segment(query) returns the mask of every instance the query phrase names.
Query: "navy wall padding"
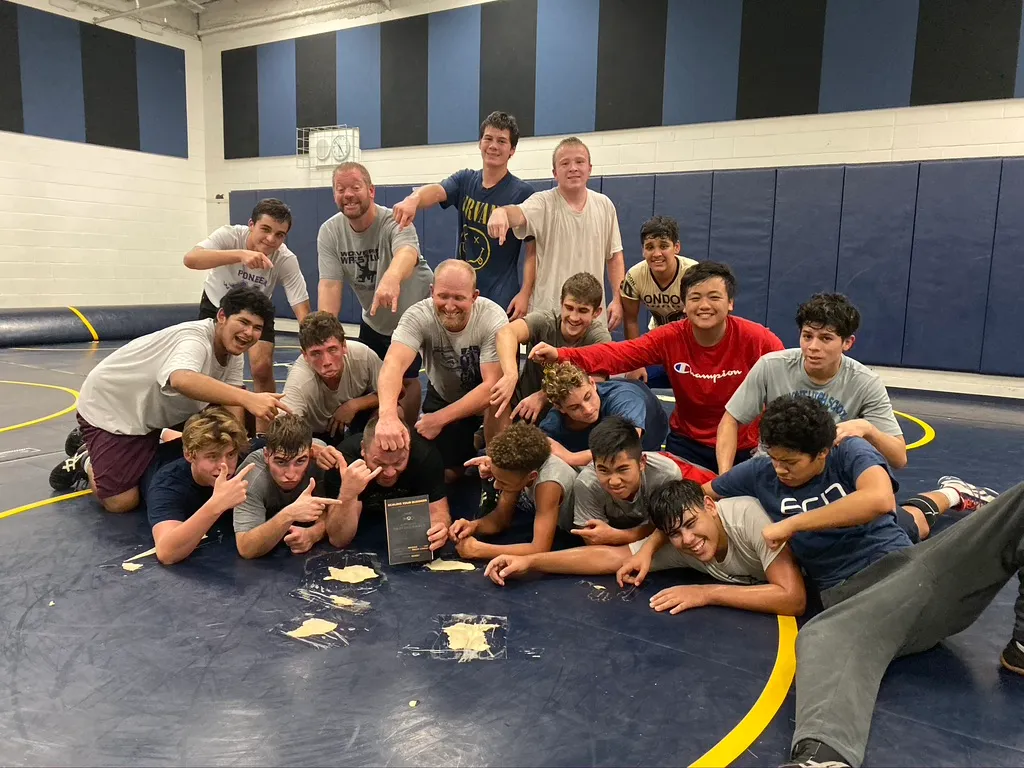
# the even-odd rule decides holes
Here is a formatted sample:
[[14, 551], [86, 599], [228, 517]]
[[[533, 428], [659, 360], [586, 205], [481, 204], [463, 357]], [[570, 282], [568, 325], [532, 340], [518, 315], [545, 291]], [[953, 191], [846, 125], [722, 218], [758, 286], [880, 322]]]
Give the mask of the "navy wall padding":
[[440, 262], [450, 258], [456, 258], [458, 254], [458, 211], [455, 205], [443, 210], [440, 206], [434, 206], [422, 212], [423, 227], [419, 232], [421, 250], [431, 268], [435, 269]]
[[714, 176], [709, 247], [709, 260], [727, 263], [736, 275], [738, 287], [735, 303], [735, 314], [763, 325], [766, 320], [773, 220], [776, 170], [717, 171]]
[[[90, 342], [94, 339], [82, 321], [67, 307], [0, 310], [0, 347]], [[193, 304], [81, 307], [80, 310], [96, 331], [100, 341], [134, 339], [182, 322], [198, 319], [199, 303]]]
[[981, 373], [1017, 376], [1024, 376], [1024, 346], [1021, 342], [1022, 317], [1021, 304], [1024, 293], [1024, 257], [1021, 252], [1024, 238], [1024, 158], [1007, 158], [1002, 161], [1002, 173], [989, 285], [981, 365]]
[[[641, 176], [610, 176], [603, 179], [602, 187], [603, 193], [609, 197], [615, 206], [622, 240], [626, 270], [643, 259], [643, 253], [639, 238], [639, 233], [643, 223], [653, 215], [654, 203], [655, 177], [651, 174]], [[645, 331], [650, 320], [650, 312], [641, 304], [639, 316], [639, 325], [641, 332]], [[613, 337], [617, 339], [624, 338], [624, 328], [621, 324], [613, 333]], [[612, 287], [605, 273], [604, 279], [606, 296], [610, 296]]]
[[[627, 266], [640, 260], [639, 227], [651, 213], [672, 216], [679, 220], [683, 251], [692, 258], [722, 260], [734, 269], [739, 283], [735, 314], [769, 324], [788, 344], [796, 344], [795, 311], [815, 292], [832, 288], [849, 296], [862, 315], [851, 356], [867, 364], [1024, 376], [1024, 352], [1016, 342], [1024, 293], [1024, 261], [1019, 256], [1024, 235], [1019, 213], [1024, 205], [1024, 157], [986, 160], [909, 162], [798, 168], [593, 177], [589, 188], [606, 193], [617, 207]], [[278, 195], [292, 206], [295, 224], [287, 242], [299, 256], [315, 308], [318, 276], [314, 246], [319, 225], [337, 213], [329, 187], [306, 190], [244, 190], [230, 193], [231, 223], [245, 223], [259, 196]], [[457, 212], [434, 209], [417, 215], [416, 226], [425, 257], [432, 266], [457, 253]], [[409, 194], [411, 186], [377, 186], [377, 202], [391, 207]], [[361, 312], [352, 290], [346, 286], [341, 316], [344, 322], [358, 323]], [[538, 191], [552, 188], [552, 179], [528, 180]]]
[[654, 201], [653, 212], [675, 218], [679, 225], [681, 250], [684, 255], [699, 261], [708, 260], [713, 172], [678, 174], [658, 174], [655, 178]]
[[900, 365], [913, 238], [918, 183], [919, 163], [847, 166], [845, 175], [836, 290], [847, 295], [861, 311], [861, 325], [850, 355], [862, 362], [896, 366]]
[[980, 366], [1001, 167], [999, 158], [928, 163], [921, 164], [902, 363], [906, 367], [944, 368], [948, 370], [978, 371]]
[[533, 186], [535, 190], [540, 191], [551, 189], [554, 185], [554, 181], [552, 177], [547, 179], [527, 180]]
[[[291, 209], [293, 218], [292, 227], [287, 240], [287, 247], [296, 255], [302, 271], [310, 301], [311, 308], [316, 306], [318, 277], [317, 250], [317, 236], [320, 225], [317, 196], [321, 189], [287, 189], [284, 194], [284, 201]], [[278, 317], [294, 318], [295, 314], [288, 302], [283, 286], [279, 284], [275, 290], [274, 302]]]
[[796, 308], [812, 294], [821, 291], [831, 292], [835, 288], [844, 170], [842, 166], [779, 169], [777, 176], [768, 299], [767, 324], [788, 347], [798, 346], [799, 334], [794, 321]]

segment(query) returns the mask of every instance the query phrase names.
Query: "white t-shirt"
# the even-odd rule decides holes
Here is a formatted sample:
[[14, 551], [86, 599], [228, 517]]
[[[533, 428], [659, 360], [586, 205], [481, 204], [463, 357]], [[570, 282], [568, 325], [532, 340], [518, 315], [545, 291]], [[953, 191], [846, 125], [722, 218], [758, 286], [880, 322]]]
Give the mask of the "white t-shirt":
[[90, 372], [82, 386], [77, 411], [89, 424], [109, 432], [122, 435], [144, 435], [153, 431], [179, 425], [209, 404], [188, 398], [170, 387], [170, 375], [178, 370], [195, 371], [233, 386], [243, 385], [243, 356], [229, 356], [224, 366], [220, 365], [214, 353], [215, 320], [206, 319], [185, 322], [133, 340], [103, 360]]
[[382, 362], [375, 352], [364, 344], [354, 340], [347, 340], [344, 367], [337, 390], [331, 390], [300, 355], [290, 368], [284, 388], [282, 401], [298, 416], [304, 419], [314, 433], [327, 432], [334, 412], [345, 402], [376, 391], [376, 384]]
[[[719, 581], [747, 585], [767, 582], [766, 572], [783, 548], [771, 550], [761, 532], [771, 521], [758, 500], [748, 495], [723, 499], [717, 502], [719, 515], [728, 538], [726, 557], [720, 563], [714, 560], [704, 563], [691, 555], [681, 552], [670, 542], [666, 542], [654, 555], [651, 565], [652, 572], [674, 568], [690, 568], [706, 573]], [[630, 544], [631, 553], [636, 554], [646, 544], [647, 538]]]
[[[211, 269], [204, 284], [204, 292], [214, 305], [218, 307], [225, 293], [235, 285], [244, 284], [254, 287], [268, 296], [272, 296], [279, 280], [283, 285], [289, 305], [293, 307], [309, 300], [306, 284], [296, 256], [285, 245], [281, 245], [269, 258], [274, 265], [272, 269], [250, 269], [239, 263], [224, 265]], [[247, 243], [249, 228], [245, 225], [224, 225], [196, 246], [208, 250], [248, 250]]]
[[474, 302], [466, 328], [458, 333], [451, 333], [444, 328], [437, 316], [432, 298], [426, 298], [410, 306], [402, 316], [392, 336], [392, 343], [400, 343], [421, 353], [429, 381], [441, 397], [448, 403], [454, 403], [482, 383], [481, 364], [497, 363], [496, 333], [509, 322], [505, 310], [489, 299], [479, 297]]
[[[616, 210], [611, 200], [603, 194], [588, 190], [587, 202], [581, 212], [574, 211], [556, 188], [535, 193], [519, 206], [527, 222], [522, 226], [513, 228], [514, 235], [521, 239], [531, 236], [536, 239], [537, 275], [529, 311], [560, 310], [562, 285], [568, 277], [580, 272], [592, 274], [604, 285], [605, 262], [623, 249]], [[602, 307], [605, 307], [602, 287]]]

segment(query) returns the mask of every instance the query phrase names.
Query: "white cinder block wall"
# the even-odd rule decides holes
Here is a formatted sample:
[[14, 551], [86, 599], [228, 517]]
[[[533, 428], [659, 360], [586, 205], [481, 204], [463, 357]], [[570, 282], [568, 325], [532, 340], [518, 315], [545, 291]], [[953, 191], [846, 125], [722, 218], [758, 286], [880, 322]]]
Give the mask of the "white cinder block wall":
[[[1024, 100], [1011, 100], [742, 121], [585, 134], [579, 136], [591, 147], [595, 175], [622, 175], [661, 172], [1024, 155]], [[293, 20], [268, 26], [208, 35], [203, 40], [207, 153], [208, 222], [211, 228], [229, 222], [228, 195], [231, 190], [328, 186], [331, 174], [298, 167], [295, 157], [224, 161], [223, 154], [220, 57], [223, 50], [281, 40], [406, 16], [474, 4], [474, 0], [433, 0], [416, 6], [357, 19], [316, 22]], [[479, 167], [480, 158], [475, 143], [363, 151], [362, 158], [377, 185], [431, 183], [462, 167]], [[551, 151], [561, 137], [523, 138], [511, 163], [512, 171], [523, 178], [547, 178], [551, 172]]]
[[[189, 145], [190, 156], [187, 160], [78, 143], [0, 132], [0, 212], [5, 246], [0, 252], [0, 308], [153, 304], [197, 301], [203, 276], [183, 268], [182, 255], [206, 234], [206, 184], [201, 45], [197, 40], [167, 32], [155, 36], [142, 31], [136, 22], [110, 22], [113, 29], [185, 49]], [[50, 12], [90, 21], [97, 12], [76, 13], [64, 11], [42, 0], [14, 0]]]

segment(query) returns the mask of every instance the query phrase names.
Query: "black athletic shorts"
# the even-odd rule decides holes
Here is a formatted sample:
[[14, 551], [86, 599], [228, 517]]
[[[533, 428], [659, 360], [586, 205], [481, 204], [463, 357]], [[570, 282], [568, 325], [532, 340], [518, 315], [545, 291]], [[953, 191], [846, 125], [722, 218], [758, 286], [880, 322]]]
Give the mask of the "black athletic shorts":
[[[204, 291], [201, 298], [199, 314], [198, 319], [216, 318], [218, 311], [218, 307], [213, 304]], [[260, 339], [271, 344], [275, 344], [275, 334], [273, 318], [269, 324], [264, 326]]]
[[[362, 319], [360, 323], [358, 340], [375, 352], [379, 357], [383, 361], [392, 342], [391, 337], [381, 334], [368, 326]], [[404, 380], [418, 378], [422, 364], [422, 360], [418, 351], [415, 359], [403, 375]]]

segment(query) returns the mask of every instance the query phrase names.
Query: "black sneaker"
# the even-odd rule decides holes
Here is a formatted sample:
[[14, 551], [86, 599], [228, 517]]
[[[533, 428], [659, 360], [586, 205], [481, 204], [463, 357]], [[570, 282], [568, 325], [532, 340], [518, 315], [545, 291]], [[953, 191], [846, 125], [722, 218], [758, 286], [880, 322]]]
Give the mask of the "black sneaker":
[[88, 457], [88, 451], [85, 445], [81, 445], [77, 452], [57, 465], [51, 472], [49, 478], [49, 483], [52, 489], [58, 491], [67, 491], [88, 482], [88, 475], [85, 468]]
[[850, 764], [845, 762], [840, 754], [827, 745], [812, 739], [804, 739], [798, 743], [793, 750], [791, 760], [779, 768], [851, 768]]
[[481, 479], [481, 493], [480, 510], [477, 518], [483, 517], [493, 511], [496, 507], [501, 493], [495, 489], [493, 480], [485, 480]]
[[1017, 641], [1011, 639], [1009, 643], [1000, 655], [1000, 662], [1004, 668], [1017, 674], [1024, 675], [1024, 651], [1022, 651], [1021, 646]]
[[65, 453], [69, 456], [74, 456], [82, 445], [84, 440], [80, 427], [76, 427], [67, 435], [64, 446]]

